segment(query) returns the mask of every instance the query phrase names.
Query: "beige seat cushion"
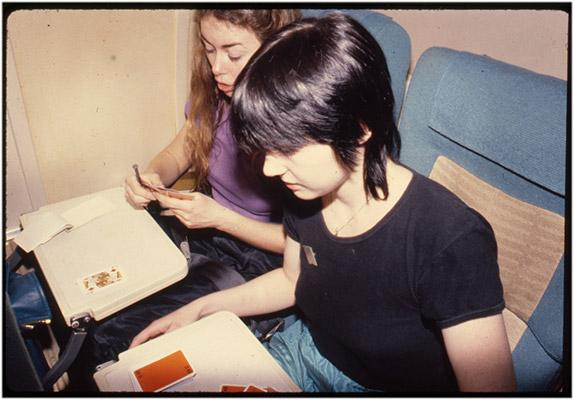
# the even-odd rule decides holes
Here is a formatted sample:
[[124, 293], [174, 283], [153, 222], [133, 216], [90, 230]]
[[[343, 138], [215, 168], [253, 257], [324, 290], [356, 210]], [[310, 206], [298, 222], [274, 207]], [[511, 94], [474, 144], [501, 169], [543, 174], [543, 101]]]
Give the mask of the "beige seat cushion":
[[507, 310], [503, 313], [512, 350], [525, 330], [526, 324], [542, 297], [563, 255], [564, 249], [564, 217], [514, 198], [478, 178], [446, 157], [440, 156], [436, 161], [429, 177], [452, 191], [468, 205], [482, 214], [490, 223], [494, 231], [498, 246], [498, 260]]

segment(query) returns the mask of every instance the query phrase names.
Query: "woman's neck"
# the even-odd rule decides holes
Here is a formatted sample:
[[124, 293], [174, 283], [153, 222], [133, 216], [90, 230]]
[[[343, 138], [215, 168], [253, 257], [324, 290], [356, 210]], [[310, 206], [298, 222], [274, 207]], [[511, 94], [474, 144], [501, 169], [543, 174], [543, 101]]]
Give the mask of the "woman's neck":
[[388, 196], [385, 200], [382, 189], [378, 188], [379, 199], [374, 198], [365, 192], [364, 181], [362, 170], [351, 172], [348, 180], [336, 190], [323, 198], [323, 216], [330, 231], [337, 236], [355, 236], [365, 232], [370, 229], [388, 213], [400, 199], [406, 190], [412, 177], [411, 171], [388, 159], [386, 171], [388, 188]]
[[355, 168], [357, 169], [350, 172], [345, 182], [336, 189], [323, 197], [323, 202], [324, 206], [334, 203], [339, 203], [345, 207], [353, 208], [357, 205], [363, 205], [366, 201], [366, 196], [362, 170], [362, 168]]

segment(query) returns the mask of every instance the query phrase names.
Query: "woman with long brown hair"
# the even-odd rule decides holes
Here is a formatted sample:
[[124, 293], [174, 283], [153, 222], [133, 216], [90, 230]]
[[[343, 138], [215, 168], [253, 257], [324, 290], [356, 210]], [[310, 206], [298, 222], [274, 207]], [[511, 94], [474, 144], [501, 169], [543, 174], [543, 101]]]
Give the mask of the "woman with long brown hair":
[[[280, 225], [266, 223], [279, 221], [280, 207], [252, 161], [239, 154], [231, 136], [227, 119], [227, 107], [232, 94], [234, 81], [252, 55], [266, 38], [278, 29], [299, 18], [301, 14], [296, 10], [198, 10], [197, 15], [200, 27], [198, 40], [201, 44], [196, 47], [192, 72], [190, 109], [186, 124], [172, 142], [154, 158], [141, 177], [145, 182], [162, 187], [170, 185], [191, 167], [195, 180], [195, 189], [202, 191], [211, 190], [212, 197], [196, 192], [192, 195], [193, 201], [186, 201], [162, 198], [161, 205], [171, 209], [182, 224], [191, 229], [204, 228], [215, 228], [260, 249], [281, 253], [284, 245], [284, 236]], [[133, 203], [143, 206], [159, 198], [154, 193], [141, 186], [133, 175], [126, 180], [126, 193]]]
[[137, 206], [146, 206], [157, 200], [163, 209], [168, 209], [175, 217], [168, 217], [172, 237], [179, 245], [181, 240], [189, 249], [188, 258], [190, 270], [185, 279], [100, 323], [91, 329], [83, 350], [90, 369], [101, 363], [117, 358], [118, 354], [128, 348], [133, 337], [153, 321], [204, 295], [222, 289], [213, 279], [213, 275], [238, 274], [246, 281], [282, 265], [282, 254], [285, 244], [285, 236], [281, 222], [282, 204], [276, 186], [260, 172], [256, 159], [246, 156], [240, 152], [231, 132], [228, 119], [229, 102], [233, 92], [235, 80], [250, 58], [271, 34], [301, 17], [299, 10], [238, 10], [197, 10], [196, 15], [199, 26], [192, 71], [190, 100], [186, 107], [187, 122], [172, 142], [155, 157], [139, 177], [144, 183], [162, 187], [169, 187], [186, 171], [191, 170], [194, 180], [194, 189], [185, 200], [163, 196], [142, 186], [134, 176], [127, 177], [125, 187], [127, 198]]

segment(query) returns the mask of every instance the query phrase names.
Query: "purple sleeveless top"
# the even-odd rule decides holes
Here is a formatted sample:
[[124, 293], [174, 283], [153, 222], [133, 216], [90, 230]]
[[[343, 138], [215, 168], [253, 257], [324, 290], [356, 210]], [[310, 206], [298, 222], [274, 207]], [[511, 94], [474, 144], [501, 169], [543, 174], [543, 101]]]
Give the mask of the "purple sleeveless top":
[[[250, 158], [240, 151], [232, 135], [228, 118], [228, 107], [222, 106], [220, 109], [222, 122], [215, 132], [213, 146], [210, 156], [208, 174], [207, 178], [212, 190], [212, 197], [220, 204], [247, 217], [264, 222], [281, 222], [282, 207], [278, 193], [274, 193], [271, 184], [256, 167]], [[186, 114], [189, 115], [190, 109], [190, 102], [186, 106]]]

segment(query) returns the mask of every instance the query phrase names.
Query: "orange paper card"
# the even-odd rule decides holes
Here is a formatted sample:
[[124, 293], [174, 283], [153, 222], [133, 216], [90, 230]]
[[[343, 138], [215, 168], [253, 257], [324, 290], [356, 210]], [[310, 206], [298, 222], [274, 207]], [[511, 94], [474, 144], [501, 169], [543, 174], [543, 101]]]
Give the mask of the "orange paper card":
[[227, 384], [221, 386], [221, 392], [233, 393], [240, 392], [244, 392], [246, 388], [246, 386], [240, 385], [227, 385]]
[[195, 373], [182, 351], [179, 350], [158, 360], [134, 370], [133, 373], [136, 381], [143, 392], [157, 392], [165, 389], [187, 378], [192, 377]]
[[266, 391], [260, 388], [253, 385], [249, 385], [246, 389], [245, 392], [250, 392], [254, 393], [261, 392], [266, 392]]

